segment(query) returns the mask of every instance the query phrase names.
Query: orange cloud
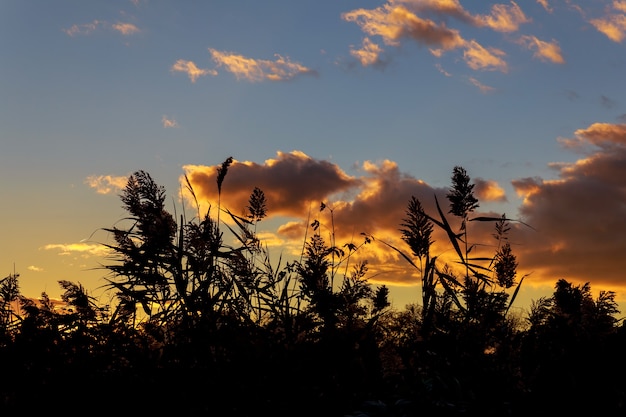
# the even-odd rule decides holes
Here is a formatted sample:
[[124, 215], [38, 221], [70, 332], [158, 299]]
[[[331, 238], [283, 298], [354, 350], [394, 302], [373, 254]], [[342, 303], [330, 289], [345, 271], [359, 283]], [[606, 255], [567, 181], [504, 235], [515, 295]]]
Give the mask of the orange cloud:
[[626, 0], [614, 0], [612, 4], [613, 8], [616, 10], [626, 13]]
[[502, 59], [500, 57], [506, 54], [501, 50], [493, 48], [486, 49], [475, 41], [470, 41], [466, 43], [466, 48], [463, 56], [469, 67], [475, 70], [481, 69], [482, 70], [498, 70], [502, 72], [507, 72], [508, 68], [507, 63]]
[[112, 28], [117, 31], [123, 35], [131, 35], [140, 31], [135, 25], [128, 23], [117, 23], [112, 25]]
[[298, 63], [290, 61], [290, 59], [277, 54], [275, 61], [253, 59], [235, 53], [219, 51], [211, 48], [209, 50], [213, 60], [219, 67], [223, 67], [228, 71], [235, 75], [236, 79], [242, 79], [253, 82], [257, 82], [266, 80], [273, 81], [283, 81], [292, 79], [298, 75], [307, 74], [316, 74], [314, 71]]
[[350, 50], [351, 55], [357, 59], [363, 66], [379, 65], [383, 64], [380, 58], [381, 53], [382, 55], [383, 49], [379, 45], [371, 41], [369, 38], [365, 37], [362, 43], [362, 47], [359, 49], [354, 48]]
[[565, 142], [570, 148], [574, 143], [578, 150], [586, 149], [587, 156], [572, 163], [552, 164], [559, 176], [558, 180], [526, 179], [512, 181], [517, 193], [526, 197], [519, 211], [525, 220], [538, 230], [531, 235], [523, 233], [519, 253], [520, 264], [530, 269], [538, 271], [546, 280], [563, 278], [577, 282], [595, 282], [611, 290], [626, 289], [624, 278], [623, 250], [626, 246], [626, 139], [626, 125], [616, 125], [596, 123], [585, 129], [576, 130], [575, 139]]
[[562, 139], [558, 140], [567, 148], [583, 148], [588, 145], [592, 145], [607, 149], [617, 146], [621, 149], [622, 147], [626, 146], [626, 124], [595, 123], [584, 129], [579, 129], [575, 131], [575, 138], [569, 139]]
[[496, 181], [492, 180], [485, 180], [479, 177], [474, 179], [475, 187], [475, 192], [476, 196], [480, 201], [484, 201], [489, 202], [489, 201], [506, 202], [507, 200], [506, 194], [504, 190]]
[[431, 20], [421, 18], [404, 7], [388, 4], [372, 10], [358, 9], [342, 14], [342, 18], [349, 22], [355, 22], [367, 34], [373, 36], [377, 35], [382, 37], [385, 44], [399, 46], [399, 41], [404, 38], [412, 39], [421, 44], [447, 50], [454, 49], [464, 44], [462, 39], [457, 31], [438, 24]]
[[556, 41], [548, 42], [543, 41], [533, 36], [526, 35], [521, 37], [519, 42], [527, 48], [529, 49], [536, 50], [533, 56], [541, 60], [559, 64], [565, 63], [560, 47]]
[[182, 72], [188, 75], [188, 76], [193, 84], [199, 77], [207, 75], [217, 75], [217, 72], [214, 70], [201, 69], [196, 66], [194, 62], [180, 59], [175, 62], [175, 63], [171, 68], [171, 72]]
[[86, 178], [84, 182], [86, 184], [91, 188], [95, 189], [98, 194], [111, 194], [123, 190], [126, 186], [129, 177], [125, 177], [106, 175], [101, 175], [99, 176], [93, 175]]
[[[495, 5], [492, 9], [492, 14], [487, 16], [473, 16], [466, 12], [456, 0], [431, 0], [418, 2], [413, 0], [390, 0], [387, 4], [373, 9], [357, 9], [341, 14], [345, 21], [356, 23], [369, 36], [380, 36], [386, 45], [399, 46], [403, 40], [411, 40], [428, 47], [432, 54], [439, 57], [445, 52], [457, 49], [463, 49], [463, 57], [468, 66], [475, 70], [492, 70], [507, 71], [507, 65], [503, 58], [505, 54], [502, 50], [484, 47], [474, 40], [465, 40], [457, 29], [449, 28], [444, 20], [438, 22], [432, 19], [419, 16], [418, 13], [440, 18], [449, 15], [473, 26], [485, 26], [504, 32], [517, 30], [519, 24], [527, 21], [526, 17], [515, 3], [510, 6]], [[372, 54], [365, 55], [371, 59]]]
[[551, 13], [553, 10], [549, 4], [547, 0], [536, 0], [538, 4], [540, 4], [547, 12]]
[[606, 16], [598, 19], [591, 19], [590, 22], [597, 30], [607, 36], [611, 40], [620, 44], [624, 39], [626, 35], [626, 1], [621, 1], [613, 1], [612, 6], [613, 10], [609, 10]]
[[[278, 152], [276, 159], [267, 160], [264, 164], [236, 161], [230, 166], [222, 186], [221, 203], [232, 210], [236, 215], [244, 214], [251, 193], [255, 186], [264, 191], [268, 203], [268, 214], [272, 216], [301, 217], [305, 216], [311, 207], [316, 206], [331, 195], [351, 190], [360, 181], [344, 173], [339, 167], [326, 161], [317, 161], [301, 152], [296, 151], [289, 153]], [[186, 165], [183, 168], [198, 197], [200, 203], [207, 202], [215, 206], [217, 202], [217, 166]]]
[[477, 17], [477, 20], [490, 29], [500, 32], [514, 32], [519, 30], [519, 25], [530, 22], [530, 19], [526, 17], [524, 13], [521, 9], [515, 2], [511, 2], [511, 5], [507, 5], [497, 4], [492, 6], [491, 10], [491, 14]]

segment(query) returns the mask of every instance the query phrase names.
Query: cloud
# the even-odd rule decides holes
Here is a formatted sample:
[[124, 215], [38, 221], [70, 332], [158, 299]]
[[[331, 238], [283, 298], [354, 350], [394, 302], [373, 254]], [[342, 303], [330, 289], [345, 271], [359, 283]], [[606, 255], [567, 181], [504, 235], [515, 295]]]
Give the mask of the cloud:
[[371, 41], [369, 38], [365, 37], [362, 42], [362, 47], [357, 49], [358, 48], [351, 48], [350, 54], [358, 60], [363, 67], [370, 66], [384, 66], [385, 62], [381, 60], [380, 56], [384, 51], [379, 45]]
[[606, 15], [604, 17], [596, 19], [591, 19], [590, 22], [597, 30], [607, 36], [611, 40], [617, 43], [621, 43], [624, 39], [626, 35], [626, 1], [612, 1], [612, 8], [615, 10], [608, 10]]
[[611, 290], [625, 287], [623, 253], [626, 243], [626, 146], [626, 124], [594, 123], [587, 128], [576, 130], [574, 138], [559, 140], [568, 149], [583, 153], [584, 157], [572, 163], [551, 164], [559, 179], [524, 178], [512, 181], [517, 193], [525, 198], [519, 210], [525, 221], [537, 229], [537, 233], [524, 235], [523, 245], [519, 247], [520, 261], [526, 268], [538, 271], [545, 280], [562, 278], [578, 282], [593, 281]]
[[93, 175], [86, 178], [84, 182], [86, 184], [91, 188], [95, 189], [98, 194], [111, 194], [123, 190], [126, 186], [128, 181], [128, 177], [124, 177], [107, 175]]
[[[507, 71], [507, 65], [503, 58], [506, 54], [500, 49], [482, 46], [475, 40], [465, 40], [459, 30], [447, 27], [445, 16], [450, 16], [476, 27], [486, 27], [503, 32], [517, 31], [519, 24], [527, 21], [526, 17], [515, 3], [510, 6], [495, 5], [490, 15], [480, 16], [473, 16], [466, 12], [456, 0], [441, 1], [431, 0], [425, 1], [391, 0], [382, 6], [372, 9], [357, 9], [341, 14], [343, 20], [356, 23], [367, 36], [380, 36], [384, 44], [397, 47], [405, 40], [410, 40], [427, 47], [432, 54], [438, 57], [451, 50], [463, 50], [463, 58], [469, 67], [475, 70], [492, 70]], [[365, 64], [372, 61], [365, 60]]]
[[469, 77], [469, 79], [470, 83], [479, 88], [479, 90], [483, 93], [489, 93], [495, 91], [495, 88], [485, 85], [479, 82], [476, 78], [473, 77]]
[[491, 7], [491, 14], [477, 17], [476, 20], [480, 21], [485, 26], [497, 32], [513, 32], [518, 31], [521, 24], [530, 22], [521, 9], [515, 2], [511, 2], [511, 5], [496, 4]]
[[475, 70], [498, 70], [502, 72], [507, 72], [508, 70], [507, 63], [499, 57], [506, 55], [503, 51], [495, 48], [489, 48], [488, 50], [475, 41], [470, 41], [466, 43], [466, 47], [463, 56], [469, 67]]
[[617, 106], [617, 102], [606, 96], [602, 95], [601, 94], [600, 100], [601, 106], [608, 109], [612, 109], [616, 107]]
[[27, 271], [28, 270], [32, 272], [43, 272], [44, 270], [43, 268], [32, 265], [31, 265], [27, 267]]
[[446, 27], [431, 20], [421, 18], [402, 6], [394, 6], [390, 3], [375, 9], [358, 9], [342, 14], [342, 18], [349, 22], [355, 22], [367, 34], [371, 36], [381, 36], [385, 44], [397, 46], [403, 38], [412, 39], [421, 44], [439, 49], [450, 50], [462, 46], [464, 42], [457, 31]]
[[533, 36], [525, 35], [520, 38], [519, 43], [526, 47], [528, 49], [535, 51], [533, 56], [541, 60], [559, 64], [564, 64], [565, 60], [562, 55], [561, 49], [556, 40], [549, 42], [543, 41]]
[[177, 121], [173, 119], [168, 118], [167, 116], [163, 115], [162, 118], [162, 124], [164, 128], [177, 128], [179, 127]]
[[71, 243], [69, 244], [48, 244], [43, 247], [44, 250], [55, 250], [59, 251], [59, 256], [68, 256], [74, 254], [80, 254], [85, 257], [88, 256], [96, 256], [101, 257], [110, 254], [110, 250], [103, 245], [91, 243]]
[[552, 13], [553, 11], [547, 0], [536, 0], [538, 4], [540, 4], [548, 13]]
[[90, 23], [84, 24], [74, 24], [69, 28], [61, 30], [69, 36], [88, 35], [92, 33], [105, 23], [97, 20], [95, 20]]
[[598, 147], [609, 150], [621, 150], [626, 143], [626, 124], [594, 123], [586, 129], [579, 129], [575, 131], [575, 138], [571, 139], [561, 139], [559, 140], [565, 147], [577, 149], [589, 144]]
[[217, 71], [213, 70], [206, 69], [202, 69], [198, 68], [194, 62], [180, 59], [175, 62], [171, 68], [171, 72], [182, 72], [186, 74], [190, 79], [192, 83], [195, 83], [198, 78], [202, 76], [209, 75], [217, 76]]
[[[331, 195], [351, 190], [359, 180], [348, 175], [338, 167], [330, 162], [314, 160], [302, 152], [294, 151], [290, 153], [278, 152], [276, 158], [267, 160], [264, 164], [235, 160], [229, 168], [222, 186], [221, 202], [232, 210], [238, 215], [243, 214], [248, 203], [248, 199], [255, 186], [263, 190], [268, 201], [269, 215], [292, 216], [303, 217], [312, 206], [316, 206]], [[207, 201], [217, 205], [217, 166], [185, 165], [183, 169], [193, 187], [200, 202]]]
[[109, 28], [125, 36], [129, 36], [134, 34], [140, 32], [139, 28], [133, 24], [129, 23], [119, 23], [110, 24], [105, 21], [95, 20], [86, 24], [75, 24], [66, 29], [62, 29], [63, 32], [72, 37], [80, 35], [85, 36], [89, 35], [96, 31], [99, 28]]
[[626, 0], [616, 0], [612, 2], [612, 5], [615, 10], [626, 13]]
[[137, 33], [141, 30], [134, 25], [129, 23], [116, 23], [112, 25], [112, 28], [123, 35], [127, 36], [130, 35]]
[[447, 77], [451, 77], [452, 75], [452, 74], [446, 71], [441, 65], [442, 64], [436, 63], [435, 66], [439, 72], [443, 74], [443, 75]]
[[490, 202], [496, 201], [497, 202], [506, 202], [507, 200], [506, 194], [504, 190], [496, 181], [492, 180], [486, 180], [478, 177], [474, 179], [475, 189], [475, 194], [477, 198], [481, 201]]
[[224, 68], [231, 73], [239, 80], [243, 79], [251, 82], [270, 81], [284, 81], [293, 79], [297, 76], [306, 74], [311, 75], [316, 75], [315, 71], [306, 67], [300, 63], [292, 62], [289, 58], [276, 54], [274, 61], [268, 60], [250, 58], [237, 54], [229, 52], [219, 51], [212, 48], [208, 48], [214, 62], [220, 67]]

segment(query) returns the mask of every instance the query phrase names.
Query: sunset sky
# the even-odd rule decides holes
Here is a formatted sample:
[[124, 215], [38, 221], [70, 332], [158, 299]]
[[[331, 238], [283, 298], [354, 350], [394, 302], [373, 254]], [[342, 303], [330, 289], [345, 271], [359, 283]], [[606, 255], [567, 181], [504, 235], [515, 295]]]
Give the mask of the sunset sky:
[[[168, 209], [180, 213], [186, 203], [180, 199], [181, 179], [187, 173], [204, 204], [216, 200], [215, 169], [229, 156], [235, 158], [222, 187], [222, 204], [240, 215], [254, 186], [262, 189], [268, 197], [269, 216], [257, 228], [274, 257], [298, 255], [308, 221], [315, 217], [330, 228], [330, 211], [318, 212], [322, 200], [332, 211], [338, 243], [362, 243], [362, 231], [403, 249], [399, 228], [410, 196], [417, 196], [428, 210], [433, 210], [435, 194], [444, 203], [454, 165], [464, 167], [475, 183], [480, 205], [475, 215], [506, 215], [529, 224], [533, 229], [514, 223], [509, 238], [519, 263], [518, 277], [526, 276], [518, 305], [525, 308], [532, 299], [551, 295], [558, 278], [616, 292], [623, 314], [626, 305], [626, 1], [548, 0], [505, 2], [444, 0], [240, 1], [43, 1], [4, 0], [0, 4], [0, 192], [0, 278], [18, 272], [23, 295], [59, 297], [58, 279], [78, 282], [98, 296], [106, 271], [97, 269], [104, 260], [103, 243], [111, 240], [100, 228], [111, 227], [126, 214], [118, 197], [130, 173], [143, 169], [168, 190]], [[420, 299], [418, 280], [404, 260], [379, 243], [365, 246], [374, 285], [389, 285], [396, 308]], [[470, 225], [471, 241], [493, 244], [492, 229]], [[436, 235], [435, 254], [446, 252], [445, 236]]]

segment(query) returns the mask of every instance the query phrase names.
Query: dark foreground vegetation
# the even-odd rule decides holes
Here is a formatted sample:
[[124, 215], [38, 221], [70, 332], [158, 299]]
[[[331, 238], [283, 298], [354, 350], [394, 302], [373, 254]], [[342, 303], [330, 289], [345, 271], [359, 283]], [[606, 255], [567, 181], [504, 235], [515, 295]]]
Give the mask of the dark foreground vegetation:
[[[469, 176], [462, 167], [455, 167], [445, 210], [437, 200], [435, 213], [427, 213], [418, 198], [409, 196], [405, 217], [398, 224], [407, 251], [363, 234], [362, 244], [337, 244], [318, 219], [311, 223], [301, 259], [289, 263], [271, 259], [256, 235], [256, 225], [267, 213], [265, 197], [261, 189], [251, 190], [247, 215], [239, 216], [222, 207], [201, 214], [197, 200], [193, 216], [174, 216], [165, 210], [165, 191], [143, 170], [132, 174], [120, 198], [129, 216], [107, 230], [112, 237], [110, 264], [104, 266], [110, 301], [94, 300], [80, 284], [61, 280], [63, 308], [55, 305], [45, 293], [36, 302], [20, 295], [18, 273], [0, 279], [0, 415], [32, 415], [52, 412], [80, 415], [279, 416], [517, 416], [566, 415], [609, 416], [626, 415], [626, 333], [612, 292], [603, 292], [594, 300], [589, 285], [577, 286], [562, 279], [556, 281], [554, 295], [535, 301], [525, 317], [512, 314], [510, 308], [524, 278], [516, 276], [517, 261], [507, 237], [512, 221], [504, 217], [471, 217], [478, 205]], [[422, 279], [422, 299], [400, 310], [390, 308], [386, 286], [373, 287], [367, 280], [367, 262], [352, 262], [361, 245], [379, 244], [401, 255]], [[475, 257], [467, 237], [472, 222], [490, 222], [494, 227], [493, 256]], [[442, 263], [432, 251], [432, 233], [439, 228], [449, 237], [449, 245], [456, 257], [455, 267]], [[218, 168], [217, 187], [219, 196], [232, 158]], [[332, 217], [332, 209], [321, 203], [320, 211]], [[228, 244], [224, 235], [236, 238], [237, 245]], [[453, 231], [449, 216], [462, 226]], [[187, 192], [196, 199], [189, 180]]]

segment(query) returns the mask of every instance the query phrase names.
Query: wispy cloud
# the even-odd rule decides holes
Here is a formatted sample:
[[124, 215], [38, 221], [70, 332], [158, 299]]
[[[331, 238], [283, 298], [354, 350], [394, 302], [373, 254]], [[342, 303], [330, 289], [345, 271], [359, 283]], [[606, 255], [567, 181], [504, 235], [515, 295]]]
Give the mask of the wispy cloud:
[[82, 243], [78, 243], [60, 244], [48, 244], [43, 247], [43, 250], [58, 251], [60, 256], [79, 255], [84, 257], [93, 256], [104, 256], [110, 253], [109, 249], [103, 245], [95, 243]]
[[176, 120], [168, 117], [165, 115], [163, 115], [162, 118], [162, 124], [164, 128], [178, 128], [179, 126]]
[[90, 35], [100, 28], [113, 30], [125, 36], [129, 36], [140, 32], [140, 29], [135, 25], [130, 23], [120, 22], [111, 24], [105, 21], [97, 20], [92, 21], [92, 22], [84, 24], [75, 24], [68, 28], [67, 27], [61, 30], [69, 36], [85, 36]]
[[220, 51], [212, 48], [208, 48], [211, 56], [218, 68], [223, 68], [234, 75], [239, 80], [244, 80], [252, 82], [269, 81], [283, 81], [290, 80], [300, 75], [316, 75], [315, 71], [299, 63], [290, 61], [290, 58], [276, 54], [274, 60], [257, 59], [246, 57], [242, 55], [230, 52]]
[[139, 28], [133, 24], [129, 23], [114, 23], [116, 24], [112, 24], [112, 28], [123, 35], [127, 36], [130, 35], [140, 32]]
[[496, 90], [494, 88], [483, 84], [475, 78], [473, 77], [469, 77], [469, 79], [470, 83], [477, 87], [483, 93], [490, 93]]
[[600, 100], [601, 106], [608, 109], [612, 109], [616, 107], [617, 106], [617, 102], [614, 100], [604, 95], [601, 95]]
[[550, 5], [548, 1], [549, 0], [536, 0], [538, 4], [540, 4], [548, 13], [552, 13], [553, 12], [553, 8]]
[[494, 48], [486, 48], [475, 41], [470, 41], [465, 43], [465, 49], [463, 55], [464, 59], [469, 67], [475, 70], [498, 70], [502, 72], [508, 72], [508, 64], [501, 58], [505, 55], [504, 51]]
[[518, 31], [521, 25], [531, 21], [514, 1], [510, 5], [498, 4], [492, 6], [490, 14], [482, 16], [477, 16], [476, 20], [482, 23], [486, 27], [498, 32], [514, 32]]
[[68, 28], [61, 29], [61, 30], [69, 36], [88, 35], [95, 31], [105, 23], [97, 20], [92, 21], [92, 22], [84, 24], [75, 24]]
[[198, 68], [194, 62], [181, 59], [179, 59], [172, 65], [171, 70], [173, 72], [181, 72], [186, 74], [190, 79], [192, 83], [195, 83], [199, 77], [207, 75], [217, 75], [217, 71], [209, 69], [204, 69]]
[[86, 184], [91, 188], [95, 189], [98, 194], [110, 194], [118, 192], [122, 190], [126, 185], [129, 177], [125, 177], [106, 175], [93, 175], [86, 178], [84, 182]]
[[613, 1], [611, 6], [603, 17], [594, 19], [590, 19], [590, 23], [600, 32], [607, 36], [611, 40], [618, 43], [622, 42], [626, 36], [626, 1], [622, 0], [618, 1]]
[[557, 40], [553, 40], [550, 42], [543, 41], [534, 36], [526, 35], [519, 38], [519, 43], [530, 50], [534, 50], [534, 57], [541, 60], [559, 64], [564, 64], [565, 60]]

